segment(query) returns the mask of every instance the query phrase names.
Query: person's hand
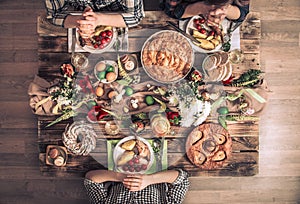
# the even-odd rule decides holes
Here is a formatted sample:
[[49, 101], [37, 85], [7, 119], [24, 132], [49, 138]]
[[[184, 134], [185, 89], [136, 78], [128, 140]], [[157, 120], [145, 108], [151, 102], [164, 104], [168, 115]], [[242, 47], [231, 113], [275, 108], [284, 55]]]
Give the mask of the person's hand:
[[215, 9], [210, 11], [208, 14], [207, 20], [208, 18], [208, 23], [215, 26], [219, 26], [225, 18], [227, 15], [227, 13], [229, 5], [225, 6], [218, 8]]
[[123, 181], [123, 185], [131, 191], [139, 191], [145, 188], [151, 184], [151, 180], [149, 176], [150, 175], [145, 175], [138, 174], [134, 175], [127, 175], [127, 177], [125, 177]]
[[77, 21], [78, 25], [78, 32], [83, 38], [87, 38], [91, 36], [93, 34], [96, 27], [97, 26], [95, 22], [95, 18], [90, 16], [91, 14], [96, 15], [89, 6], [84, 11], [82, 15], [83, 17], [83, 19]]

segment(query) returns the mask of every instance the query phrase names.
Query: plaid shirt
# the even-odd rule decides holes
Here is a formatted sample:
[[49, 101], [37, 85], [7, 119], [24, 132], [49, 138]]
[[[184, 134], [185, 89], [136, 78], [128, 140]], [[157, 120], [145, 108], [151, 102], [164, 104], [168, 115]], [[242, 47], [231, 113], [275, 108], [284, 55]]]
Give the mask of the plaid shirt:
[[96, 12], [106, 11], [113, 12], [120, 12], [127, 26], [130, 27], [136, 26], [141, 20], [144, 16], [143, 0], [45, 0], [45, 7], [46, 5], [48, 19], [54, 24], [63, 27], [64, 23], [64, 20], [70, 12], [75, 11], [82, 11], [88, 6], [92, 8]]
[[[163, 9], [167, 15], [173, 18], [180, 19], [182, 18], [183, 13], [184, 14], [186, 6], [188, 5], [196, 2], [205, 1], [203, 0], [161, 0], [164, 2], [163, 5]], [[233, 3], [232, 5], [236, 6], [239, 8], [240, 12], [240, 17], [237, 19], [233, 21], [235, 22], [242, 22], [245, 18], [246, 16], [249, 12], [249, 4], [244, 6], [240, 6]]]
[[175, 181], [172, 184], [162, 183], [150, 185], [141, 191], [131, 192], [121, 183], [117, 183], [113, 182], [107, 187], [104, 185], [109, 183], [96, 183], [85, 178], [84, 183], [88, 195], [92, 204], [129, 204], [133, 203], [144, 204], [178, 204], [182, 203], [189, 186], [188, 175], [184, 170], [178, 169], [179, 175]]

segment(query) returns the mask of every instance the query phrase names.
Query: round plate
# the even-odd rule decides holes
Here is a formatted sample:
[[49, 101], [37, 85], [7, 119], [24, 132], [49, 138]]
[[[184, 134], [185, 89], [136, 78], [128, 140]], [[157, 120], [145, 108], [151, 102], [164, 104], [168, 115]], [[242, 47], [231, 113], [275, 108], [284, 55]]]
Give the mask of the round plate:
[[142, 48], [141, 55], [141, 62], [144, 69], [148, 76], [154, 80], [161, 83], [174, 83], [179, 81], [186, 77], [193, 65], [194, 61], [194, 53], [191, 45], [189, 41], [181, 34], [175, 31], [166, 30], [164, 31], [160, 31], [155, 33], [147, 39]]
[[212, 123], [207, 123], [198, 126], [192, 130], [187, 139], [186, 144], [186, 152], [187, 156], [192, 163], [201, 169], [210, 170], [219, 168], [223, 166], [231, 155], [232, 145], [232, 140], [227, 130], [224, 129], [221, 125]]
[[117, 145], [115, 146], [113, 154], [114, 163], [116, 164], [119, 158], [126, 150], [122, 148], [121, 149], [121, 145], [125, 142], [130, 141], [128, 140], [133, 140], [136, 138], [141, 141], [145, 144], [146, 144], [149, 150], [150, 154], [150, 159], [148, 163], [147, 168], [146, 170], [142, 170], [138, 172], [134, 171], [135, 172], [125, 171], [120, 167], [122, 166], [115, 166], [116, 170], [120, 172], [133, 173], [144, 173], [151, 168], [152, 165], [154, 160], [154, 153], [152, 148], [150, 144], [146, 139], [139, 137], [132, 136], [128, 136], [119, 141]]
[[[118, 76], [118, 65], [115, 61], [111, 60], [102, 60], [104, 61], [100, 61], [95, 65], [94, 70], [94, 74], [95, 76], [100, 82], [105, 83], [110, 83], [116, 80]], [[106, 68], [104, 69], [107, 69], [107, 65], [112, 66], [114, 68], [114, 72], [116, 75], [115, 79], [114, 80], [109, 82], [104, 78], [105, 79], [100, 79], [97, 74], [99, 72], [96, 69], [97, 65], [99, 64], [102, 63], [106, 64]]]
[[[201, 18], [200, 16], [193, 16], [188, 22], [186, 26], [186, 33], [190, 34], [191, 36], [192, 34], [192, 29], [193, 29], [197, 30], [195, 26], [194, 25], [194, 19]], [[222, 48], [222, 43], [219, 44], [219, 45], [214, 48], [216, 49], [211, 50], [207, 50], [203, 48], [201, 48], [201, 47], [194, 44], [192, 45], [195, 50], [202, 53], [210, 53], [220, 50], [221, 46]], [[204, 23], [203, 25], [205, 28], [206, 29], [210, 31], [211, 29]]]
[[76, 28], [76, 41], [78, 45], [79, 46], [84, 50], [91, 53], [102, 53], [108, 51], [114, 44], [117, 38], [117, 33], [116, 28], [113, 27], [112, 29], [113, 33], [111, 40], [108, 45], [103, 48], [104, 49], [94, 48], [93, 46], [85, 45], [86, 46], [81, 46], [79, 39], [80, 36]]

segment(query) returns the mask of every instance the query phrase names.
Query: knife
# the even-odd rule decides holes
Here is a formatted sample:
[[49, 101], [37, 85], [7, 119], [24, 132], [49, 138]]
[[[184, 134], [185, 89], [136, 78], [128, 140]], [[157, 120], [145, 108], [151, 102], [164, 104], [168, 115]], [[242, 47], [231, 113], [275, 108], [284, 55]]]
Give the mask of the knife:
[[182, 34], [189, 39], [194, 43], [199, 44], [199, 41], [191, 35], [187, 33], [183, 30], [178, 27], [177, 26], [176, 24], [170, 21], [166, 21], [166, 23], [172, 27], [177, 31]]

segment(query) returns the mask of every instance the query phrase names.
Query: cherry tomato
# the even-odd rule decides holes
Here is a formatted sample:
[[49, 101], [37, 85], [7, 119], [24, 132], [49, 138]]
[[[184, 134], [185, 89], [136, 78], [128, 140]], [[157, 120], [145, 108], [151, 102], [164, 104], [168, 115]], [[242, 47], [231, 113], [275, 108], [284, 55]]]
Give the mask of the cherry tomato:
[[106, 33], [107, 36], [110, 37], [111, 37], [113, 33], [112, 32], [111, 30], [107, 30]]
[[133, 166], [134, 162], [131, 160], [127, 162], [129, 163], [128, 164], [129, 166]]
[[96, 41], [100, 41], [101, 38], [99, 36], [95, 36], [94, 38]]
[[99, 46], [100, 49], [103, 49], [104, 47], [103, 43], [102, 45], [101, 43]]
[[140, 166], [136, 166], [135, 169], [136, 172], [140, 172], [141, 171], [141, 167]]
[[105, 31], [104, 31], [100, 33], [101, 38], [102, 37], [106, 37], [106, 35], [107, 35]]
[[104, 38], [107, 43], [111, 41], [111, 38], [107, 37]]
[[201, 18], [200, 20], [199, 18], [199, 23], [201, 24], [205, 23], [205, 19]]
[[215, 33], [212, 29], [212, 31], [210, 31], [208, 35], [211, 36], [215, 35]]
[[194, 19], [194, 24], [197, 25], [200, 23], [199, 19]]
[[93, 46], [96, 50], [98, 48], [98, 44], [94, 44]]
[[128, 171], [129, 170], [128, 166], [124, 165], [122, 168], [123, 171]]
[[141, 169], [144, 170], [148, 169], [147, 168], [147, 166], [148, 165], [145, 164], [141, 165]]
[[199, 32], [202, 28], [201, 25], [198, 24], [197, 26], [196, 24], [196, 28]]
[[203, 34], [207, 33], [205, 32], [207, 31], [203, 28], [199, 29], [199, 32]]
[[133, 171], [135, 170], [133, 166], [129, 167], [129, 171], [131, 172], [135, 172]]
[[134, 164], [135, 163], [139, 163], [139, 157], [138, 159], [137, 157], [133, 159]]
[[101, 40], [101, 44], [106, 44], [106, 42], [105, 38], [102, 38]]

